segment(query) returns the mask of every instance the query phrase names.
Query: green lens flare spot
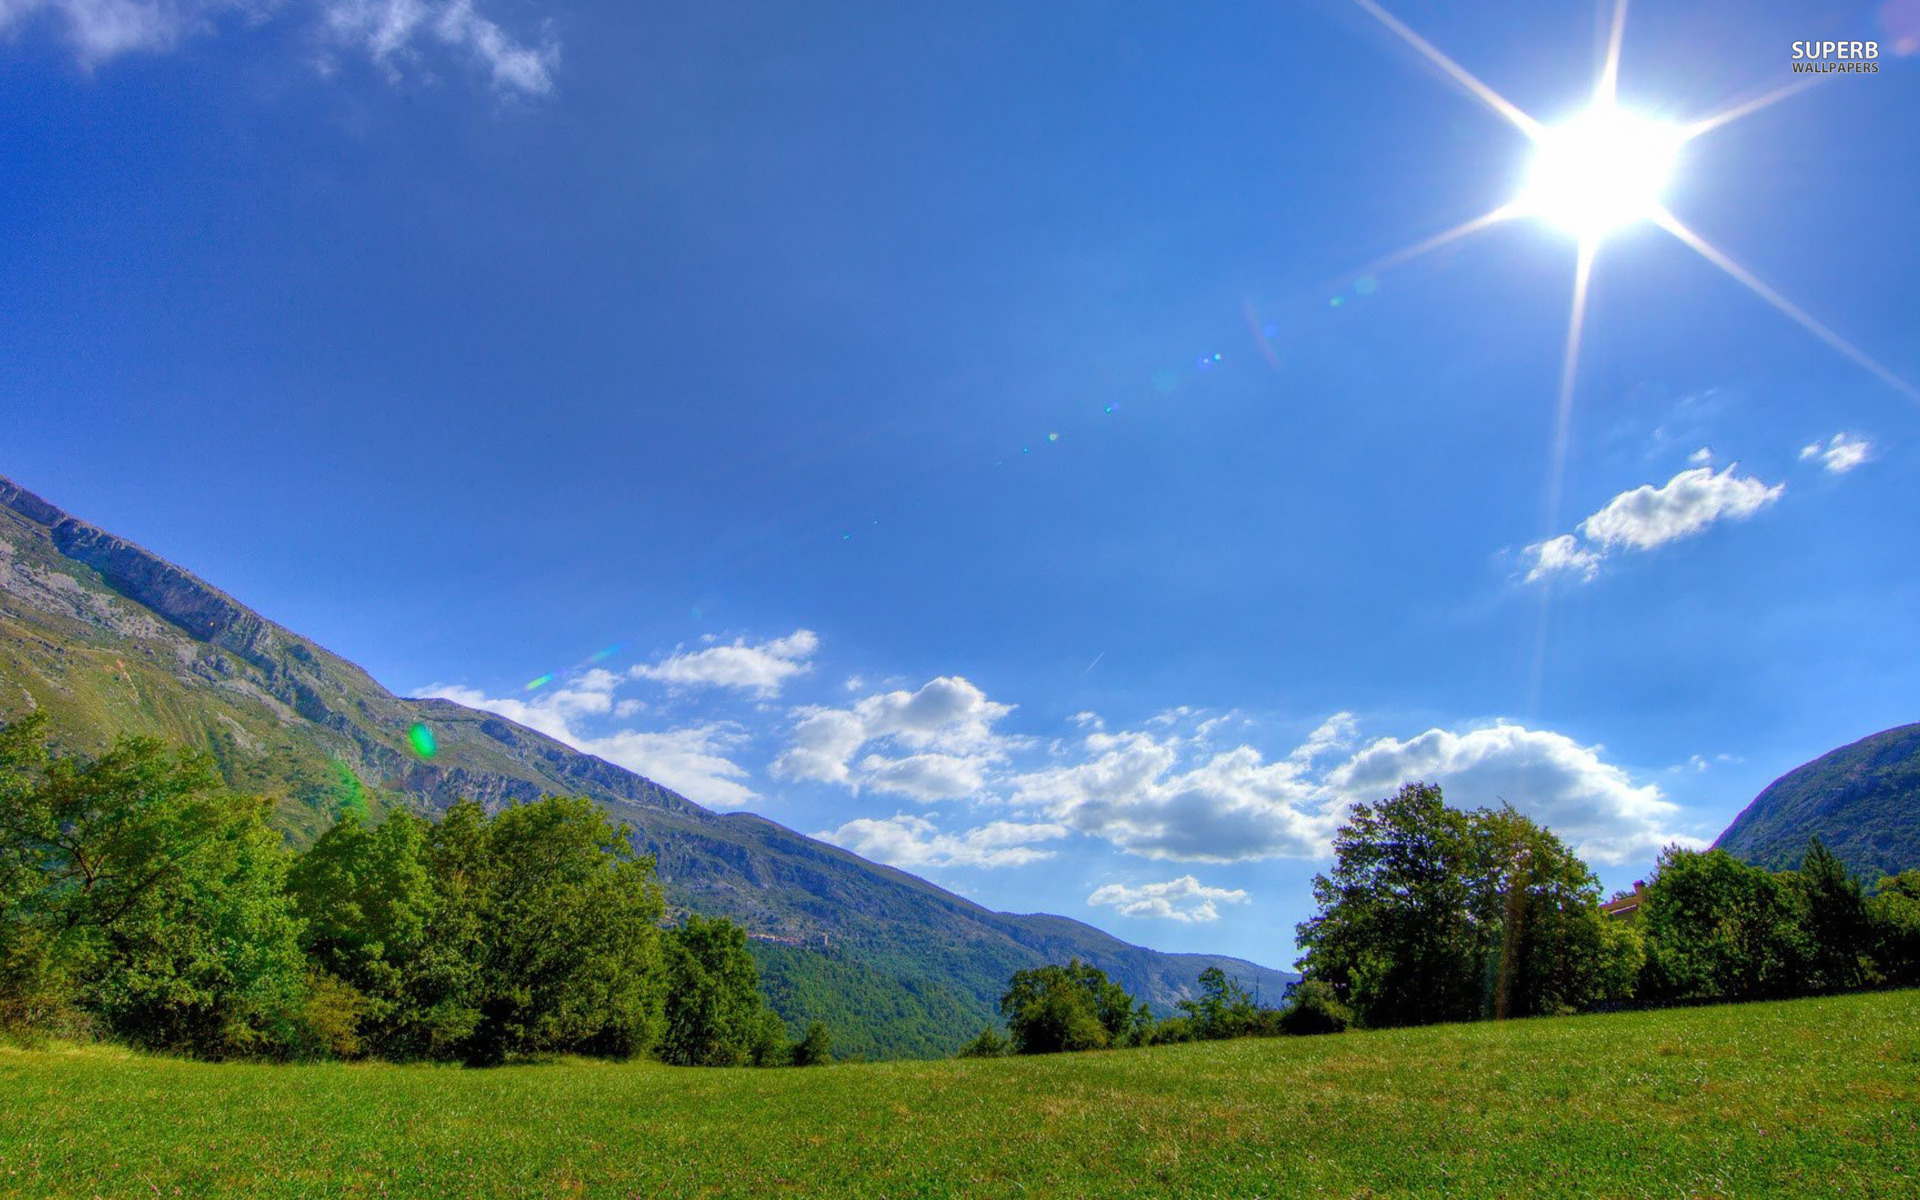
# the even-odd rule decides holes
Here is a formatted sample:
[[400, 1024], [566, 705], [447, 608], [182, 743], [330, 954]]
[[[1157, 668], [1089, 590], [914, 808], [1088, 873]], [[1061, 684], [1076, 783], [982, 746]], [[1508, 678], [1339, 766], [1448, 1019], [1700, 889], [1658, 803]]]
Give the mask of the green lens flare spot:
[[425, 723], [414, 723], [409, 730], [407, 736], [412, 749], [423, 759], [431, 759], [437, 752], [437, 742], [431, 729]]

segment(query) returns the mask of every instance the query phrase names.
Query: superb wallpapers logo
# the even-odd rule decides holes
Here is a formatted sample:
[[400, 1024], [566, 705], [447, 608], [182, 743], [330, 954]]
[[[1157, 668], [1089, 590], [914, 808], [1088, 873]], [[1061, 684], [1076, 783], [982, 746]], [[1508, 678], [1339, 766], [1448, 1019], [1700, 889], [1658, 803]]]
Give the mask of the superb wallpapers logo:
[[1802, 74], [1878, 74], [1879, 43], [1875, 41], [1828, 41], [1796, 41], [1792, 43], [1792, 70]]

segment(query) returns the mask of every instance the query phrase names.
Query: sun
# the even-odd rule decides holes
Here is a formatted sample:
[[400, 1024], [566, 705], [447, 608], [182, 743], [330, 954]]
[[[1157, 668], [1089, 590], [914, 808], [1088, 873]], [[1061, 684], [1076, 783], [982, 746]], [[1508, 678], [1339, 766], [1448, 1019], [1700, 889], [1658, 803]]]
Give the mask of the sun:
[[1663, 199], [1686, 135], [1681, 128], [1605, 103], [1597, 103], [1561, 125], [1543, 128], [1535, 138], [1535, 149], [1524, 191], [1516, 203], [1520, 211], [1590, 242], [1641, 220], [1656, 218], [1663, 210]]

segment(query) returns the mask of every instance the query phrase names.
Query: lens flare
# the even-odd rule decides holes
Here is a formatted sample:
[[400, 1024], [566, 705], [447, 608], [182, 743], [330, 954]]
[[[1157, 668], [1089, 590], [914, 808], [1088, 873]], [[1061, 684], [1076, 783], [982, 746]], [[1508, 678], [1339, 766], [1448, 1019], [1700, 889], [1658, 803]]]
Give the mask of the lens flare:
[[415, 722], [407, 732], [408, 740], [413, 750], [423, 759], [432, 759], [437, 753], [437, 741], [431, 729], [425, 723]]

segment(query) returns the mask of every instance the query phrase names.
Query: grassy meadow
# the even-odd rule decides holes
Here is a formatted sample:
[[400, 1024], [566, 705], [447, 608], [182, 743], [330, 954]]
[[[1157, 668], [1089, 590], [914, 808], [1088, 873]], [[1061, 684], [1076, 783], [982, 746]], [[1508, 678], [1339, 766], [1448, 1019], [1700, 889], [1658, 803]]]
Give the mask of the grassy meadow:
[[724, 1070], [568, 1061], [479, 1070], [381, 1065], [213, 1065], [72, 1045], [0, 1049], [0, 1197], [611, 1196], [1614, 1196], [1920, 1196], [1920, 990], [1775, 1003], [1203, 1044], [1025, 1059], [847, 1064], [812, 1070]]

